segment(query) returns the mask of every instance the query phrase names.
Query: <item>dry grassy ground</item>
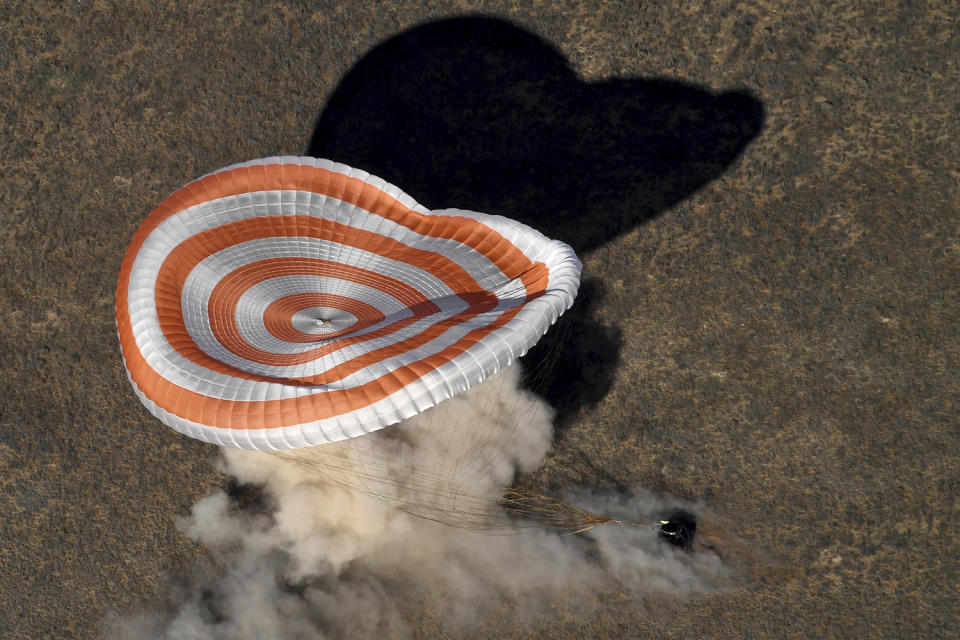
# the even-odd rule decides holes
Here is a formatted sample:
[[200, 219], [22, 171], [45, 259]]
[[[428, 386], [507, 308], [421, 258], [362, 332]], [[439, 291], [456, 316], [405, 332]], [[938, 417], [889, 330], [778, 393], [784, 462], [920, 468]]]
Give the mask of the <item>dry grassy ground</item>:
[[[114, 334], [113, 295], [121, 257], [137, 225], [164, 196], [196, 176], [240, 160], [313, 150], [380, 173], [431, 207], [459, 206], [528, 218], [577, 246], [585, 262], [586, 295], [572, 317], [573, 345], [547, 395], [562, 411], [556, 444], [544, 467], [526, 481], [545, 489], [643, 487], [700, 502], [763, 561], [741, 588], [701, 596], [626, 601], [601, 593], [588, 616], [541, 615], [529, 629], [503, 629], [492, 619], [472, 629], [478, 637], [960, 637], [958, 540], [960, 351], [960, 77], [956, 3], [910, 2], [850, 6], [757, 0], [742, 3], [498, 2], [277, 3], [77, 2], [5, 2], [0, 10], [0, 355], [5, 365], [0, 384], [0, 637], [96, 637], [107, 614], [162, 603], [172, 575], [185, 572], [207, 553], [177, 532], [172, 518], [224, 480], [210, 464], [216, 449], [179, 436], [151, 419], [129, 390]], [[504, 21], [437, 23], [405, 40], [405, 30], [474, 10]], [[489, 47], [472, 57], [469, 30]], [[429, 621], [414, 627], [419, 638], [436, 633]]]

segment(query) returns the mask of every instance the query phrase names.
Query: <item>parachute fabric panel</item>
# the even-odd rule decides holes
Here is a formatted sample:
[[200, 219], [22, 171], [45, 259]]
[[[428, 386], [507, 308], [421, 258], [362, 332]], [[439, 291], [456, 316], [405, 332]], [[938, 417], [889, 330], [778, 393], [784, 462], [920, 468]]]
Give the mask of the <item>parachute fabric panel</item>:
[[124, 361], [136, 394], [153, 415], [179, 432], [223, 446], [264, 450], [292, 449], [352, 438], [409, 418], [482, 381], [522, 356], [572, 303], [579, 283], [580, 263], [570, 248], [508, 218], [460, 210], [428, 211], [396, 187], [365, 172], [325, 160], [301, 157], [273, 157], [234, 165], [198, 179], [171, 195], [150, 214], [136, 233], [123, 261], [117, 292], [117, 327]]

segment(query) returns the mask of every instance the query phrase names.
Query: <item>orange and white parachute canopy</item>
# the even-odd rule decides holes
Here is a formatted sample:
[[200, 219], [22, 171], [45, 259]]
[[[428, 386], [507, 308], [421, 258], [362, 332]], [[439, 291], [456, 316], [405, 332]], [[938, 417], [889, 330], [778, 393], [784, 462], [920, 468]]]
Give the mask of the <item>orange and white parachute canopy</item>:
[[362, 435], [410, 417], [482, 381], [524, 354], [572, 303], [578, 287], [581, 265], [571, 248], [509, 218], [453, 209], [430, 212], [396, 187], [365, 172], [332, 161], [303, 157], [272, 157], [230, 166], [192, 182], [165, 199], [140, 226], [123, 260], [116, 297], [116, 319], [123, 358], [136, 394], [155, 417], [179, 432], [215, 444], [248, 449], [282, 450], [326, 443]]

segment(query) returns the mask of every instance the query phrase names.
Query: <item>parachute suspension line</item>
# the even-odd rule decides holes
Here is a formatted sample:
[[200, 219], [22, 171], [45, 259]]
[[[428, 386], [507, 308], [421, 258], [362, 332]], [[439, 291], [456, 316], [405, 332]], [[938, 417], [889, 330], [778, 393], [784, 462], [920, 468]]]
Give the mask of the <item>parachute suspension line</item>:
[[517, 488], [509, 488], [499, 503], [506, 513], [518, 519], [528, 519], [545, 528], [569, 534], [582, 533], [599, 526], [614, 524], [619, 524], [647, 529], [660, 529], [664, 521], [656, 523], [640, 523], [609, 518], [585, 510], [581, 508], [529, 490]]
[[531, 392], [539, 396], [545, 396], [546, 386], [555, 370], [561, 354], [571, 338], [572, 332], [572, 322], [568, 315], [561, 315], [547, 336], [540, 344], [541, 349], [546, 342], [546, 351], [538, 361], [532, 366], [525, 364], [526, 360], [521, 362], [522, 373], [521, 377], [523, 386]]
[[[481, 385], [461, 397], [448, 400], [413, 420], [359, 437], [304, 449], [271, 452], [276, 456], [346, 488], [369, 496], [388, 507], [444, 525], [489, 533], [515, 533], [534, 527], [566, 534], [582, 533], [599, 526], [616, 524], [649, 529], [661, 528], [661, 523], [638, 523], [609, 518], [522, 487], [501, 488], [513, 473], [515, 455], [535, 421], [548, 419], [546, 406], [519, 383], [518, 368], [499, 374], [508, 377]], [[512, 468], [506, 478], [501, 468], [505, 462]]]
[[351, 490], [371, 497], [388, 507], [397, 509], [408, 514], [448, 526], [489, 533], [517, 533], [530, 528], [540, 528], [564, 534], [579, 534], [599, 526], [616, 524], [647, 529], [658, 529], [663, 533], [667, 520], [656, 523], [640, 523], [609, 518], [528, 489], [512, 487], [507, 489], [499, 500], [470, 494], [458, 488], [454, 489], [436, 483], [435, 476], [422, 479], [414, 476], [403, 481], [393, 479], [377, 470], [366, 473], [364, 461], [357, 465], [337, 464], [333, 455], [309, 456], [298, 455], [293, 452], [278, 451], [271, 454], [290, 463]]

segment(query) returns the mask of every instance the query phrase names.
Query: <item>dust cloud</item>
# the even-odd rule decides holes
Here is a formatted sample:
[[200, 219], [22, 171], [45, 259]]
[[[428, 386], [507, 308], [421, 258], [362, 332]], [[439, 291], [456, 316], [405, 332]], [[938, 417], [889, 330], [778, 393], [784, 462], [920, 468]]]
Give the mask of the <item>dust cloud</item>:
[[[550, 446], [552, 410], [538, 398], [520, 388], [518, 368], [512, 366], [474, 388], [409, 421], [359, 439], [363, 446], [342, 442], [312, 458], [309, 452], [290, 458], [259, 452], [223, 449], [222, 468], [242, 487], [257, 486], [258, 505], [243, 507], [222, 489], [197, 502], [177, 526], [187, 537], [210, 548], [214, 565], [172, 594], [167, 610], [117, 616], [106, 624], [111, 638], [230, 639], [409, 638], [435, 632], [462, 635], [483, 621], [494, 619], [519, 628], [560, 609], [569, 614], [585, 613], [600, 592], [677, 594], [714, 589], [727, 581], [730, 572], [718, 556], [708, 552], [687, 553], [662, 542], [654, 530], [607, 524], [577, 535], [564, 535], [532, 523], [497, 517], [496, 503], [518, 470], [534, 470]], [[583, 509], [625, 520], [648, 520], [670, 508], [658, 497], [642, 494], [630, 497], [597, 494], [561, 495]]]

